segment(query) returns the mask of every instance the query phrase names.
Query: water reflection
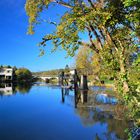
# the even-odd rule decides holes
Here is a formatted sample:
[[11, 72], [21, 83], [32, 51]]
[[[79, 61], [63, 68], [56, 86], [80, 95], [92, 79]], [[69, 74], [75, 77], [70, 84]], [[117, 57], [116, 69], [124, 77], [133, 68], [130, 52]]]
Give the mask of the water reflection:
[[[100, 92], [99, 94], [99, 92], [95, 92], [91, 90], [73, 90], [65, 88], [62, 88], [61, 90], [62, 96], [62, 100], [63, 104], [65, 102], [65, 98], [72, 98], [70, 99], [74, 101], [74, 105], [76, 109], [78, 105], [79, 106], [83, 106], [84, 104], [89, 107], [91, 107], [95, 105], [95, 104], [101, 107], [103, 105], [104, 107], [104, 104], [116, 105], [118, 101], [115, 97], [111, 96], [108, 95], [108, 94]], [[73, 94], [73, 95], [71, 94], [72, 92]], [[103, 111], [105, 108], [103, 109], [102, 107]]]
[[125, 114], [124, 113], [126, 108], [124, 106], [117, 104], [117, 99], [114, 97], [110, 97], [106, 94], [99, 94], [92, 92], [94, 91], [83, 90], [75, 91], [73, 95], [72, 93], [74, 92], [67, 89], [62, 89], [62, 102], [64, 103], [69, 102], [73, 102], [70, 104], [73, 104], [75, 108], [75, 113], [79, 115], [83, 125], [87, 127], [89, 126], [93, 126], [98, 124], [107, 126], [106, 130], [107, 131], [102, 134], [101, 132], [95, 134], [93, 139], [97, 139], [100, 140], [105, 139], [110, 140], [127, 139], [127, 135], [124, 132], [125, 129], [128, 128], [128, 123], [125, 119], [124, 116]]
[[14, 91], [13, 84], [11, 83], [1, 83], [0, 86], [0, 95], [2, 96], [3, 95], [8, 96], [12, 95]]
[[32, 84], [30, 83], [14, 84], [12, 83], [0, 83], [0, 96], [8, 96], [13, 95], [18, 93], [23, 94], [24, 94], [27, 93], [25, 94], [29, 93], [30, 90], [32, 86]]
[[[118, 104], [113, 104], [113, 105], [109, 103], [105, 104], [102, 102], [97, 102], [96, 97], [99, 93], [99, 90], [98, 92], [90, 90], [76, 90], [74, 91], [66, 89], [62, 89], [58, 86], [54, 86], [48, 85], [41, 83], [35, 83], [30, 91], [32, 84], [28, 84], [16, 85], [11, 84], [7, 85], [5, 84], [1, 85], [1, 96], [5, 96], [7, 93], [5, 92], [7, 87], [11, 88], [11, 95], [17, 95], [12, 98], [3, 98], [0, 102], [0, 139], [5, 140], [10, 140], [8, 139], [17, 140], [23, 140], [27, 139], [36, 140], [45, 139], [49, 139], [58, 140], [56, 139], [65, 140], [121, 140], [119, 139], [126, 140], [127, 138], [123, 130], [128, 127], [128, 123], [124, 119], [125, 107]], [[18, 96], [18, 94], [25, 94], [30, 93], [25, 96]], [[100, 92], [105, 94], [105, 92], [101, 91]]]
[[[105, 138], [107, 138], [107, 140], [112, 140], [113, 138], [113, 140], [118, 138], [119, 139], [126, 139], [127, 137], [125, 133], [124, 132], [125, 129], [128, 128], [128, 124], [127, 121], [121, 119], [121, 120], [115, 118], [113, 113], [111, 112], [101, 111], [97, 109], [99, 108], [79, 108], [81, 107], [77, 108], [76, 113], [80, 116], [81, 120], [85, 127], [86, 126], [93, 126], [98, 124], [102, 125], [101, 126], [106, 124], [107, 125], [106, 132], [102, 135], [105, 135]], [[115, 135], [112, 139], [112, 134], [115, 133]], [[101, 133], [99, 132], [100, 135], [99, 136], [100, 138]]]
[[110, 97], [106, 94], [100, 93], [102, 94], [97, 94], [96, 97], [96, 101], [100, 103], [109, 104], [117, 104], [118, 101], [117, 100], [115, 97]]
[[22, 93], [20, 94], [25, 94], [29, 93], [32, 86], [32, 83], [22, 83], [24, 84], [19, 84], [15, 85], [15, 87], [16, 91]]

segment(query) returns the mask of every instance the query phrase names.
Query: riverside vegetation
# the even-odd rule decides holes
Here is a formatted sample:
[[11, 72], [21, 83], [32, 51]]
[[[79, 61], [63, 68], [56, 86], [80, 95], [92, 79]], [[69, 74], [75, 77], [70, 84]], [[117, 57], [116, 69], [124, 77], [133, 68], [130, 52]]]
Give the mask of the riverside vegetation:
[[[103, 79], [112, 80], [115, 86], [115, 91], [119, 94], [120, 98], [120, 102], [126, 106], [127, 110], [126, 115], [129, 120], [133, 120], [135, 126], [138, 127], [140, 126], [140, 76], [139, 74], [140, 70], [140, 56], [139, 52], [140, 34], [140, 1], [136, 0], [119, 0], [115, 1], [109, 0], [94, 0], [96, 1], [88, 0], [87, 1], [81, 0], [72, 0], [68, 1], [60, 0], [26, 0], [26, 4], [25, 6], [27, 14], [29, 17], [29, 23], [28, 34], [34, 34], [35, 30], [34, 26], [42, 21], [47, 21], [47, 24], [51, 24], [55, 26], [55, 30], [50, 34], [46, 34], [42, 39], [40, 45], [41, 55], [45, 54], [44, 53], [44, 46], [46, 46], [48, 41], [52, 41], [54, 45], [53, 51], [60, 47], [65, 50], [69, 56], [74, 56], [76, 51], [82, 46], [87, 49], [90, 49], [85, 51], [86, 54], [82, 61], [93, 62], [90, 66], [85, 63], [87, 65], [82, 65], [78, 62], [77, 66], [79, 67], [91, 69], [91, 74], [94, 68], [94, 75], [99, 82]], [[41, 12], [45, 10], [47, 15], [47, 10], [50, 10], [50, 5], [54, 5], [54, 10], [56, 6], [65, 7], [65, 13], [61, 15], [59, 22], [52, 21], [50, 22], [46, 20], [40, 20], [41, 16]], [[82, 34], [85, 35], [88, 40], [87, 42], [83, 41], [80, 35]], [[91, 59], [89, 61], [89, 56]]]

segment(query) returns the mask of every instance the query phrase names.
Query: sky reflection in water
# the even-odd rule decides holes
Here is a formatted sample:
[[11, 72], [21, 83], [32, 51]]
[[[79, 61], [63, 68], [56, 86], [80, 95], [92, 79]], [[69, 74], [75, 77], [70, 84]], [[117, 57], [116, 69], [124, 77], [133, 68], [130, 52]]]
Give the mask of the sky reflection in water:
[[114, 117], [114, 111], [117, 105], [114, 105], [98, 103], [95, 99], [96, 91], [91, 93], [91, 91], [84, 93], [82, 91], [76, 94], [72, 91], [64, 91], [62, 92], [60, 87], [56, 86], [38, 85], [31, 86], [31, 85], [20, 85], [16, 86], [12, 86], [12, 94], [8, 94], [2, 90], [2, 87], [0, 87], [0, 133], [0, 140], [62, 140], [113, 140], [126, 139], [125, 135], [124, 130], [127, 126], [127, 122], [122, 120], [116, 120]]

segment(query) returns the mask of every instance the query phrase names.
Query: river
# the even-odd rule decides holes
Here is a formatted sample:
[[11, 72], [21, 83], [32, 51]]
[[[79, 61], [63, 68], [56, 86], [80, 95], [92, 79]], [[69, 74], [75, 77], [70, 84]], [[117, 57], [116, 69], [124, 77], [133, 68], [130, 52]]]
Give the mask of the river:
[[96, 100], [97, 95], [100, 94], [104, 95], [107, 91], [106, 88], [97, 87], [93, 87], [88, 91], [79, 91], [78, 93], [74, 93], [74, 91], [68, 90], [63, 90], [58, 86], [50, 85], [43, 83], [37, 83], [29, 85], [31, 84], [13, 86], [12, 84], [1, 84], [0, 89], [0, 140], [126, 140], [127, 138], [124, 130], [128, 127], [128, 123], [124, 120], [123, 115], [123, 108], [115, 103], [107, 102], [108, 100], [102, 102]]

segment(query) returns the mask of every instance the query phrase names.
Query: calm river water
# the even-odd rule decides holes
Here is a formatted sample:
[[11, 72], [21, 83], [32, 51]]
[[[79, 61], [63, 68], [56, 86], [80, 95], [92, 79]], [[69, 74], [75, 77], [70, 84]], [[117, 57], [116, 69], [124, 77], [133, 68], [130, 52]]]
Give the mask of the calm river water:
[[100, 93], [104, 95], [106, 89], [98, 87], [92, 87], [92, 91], [85, 92], [81, 91], [75, 94], [74, 91], [65, 90], [63, 92], [59, 86], [51, 86], [41, 83], [39, 84], [29, 85], [20, 85], [15, 87], [10, 84], [4, 84], [0, 86], [0, 140], [127, 140], [126, 136], [124, 132], [125, 128], [127, 128], [127, 122], [123, 120], [123, 109], [115, 103], [113, 102], [112, 104], [103, 98], [103, 102], [96, 102], [96, 95]]

